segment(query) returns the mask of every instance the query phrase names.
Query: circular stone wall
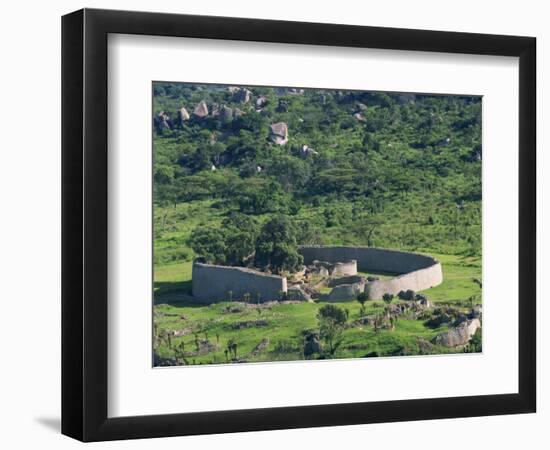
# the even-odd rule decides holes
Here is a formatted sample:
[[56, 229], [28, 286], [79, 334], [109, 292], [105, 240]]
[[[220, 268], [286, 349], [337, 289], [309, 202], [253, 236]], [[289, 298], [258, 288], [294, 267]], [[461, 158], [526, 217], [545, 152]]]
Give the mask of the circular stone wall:
[[378, 280], [366, 283], [364, 289], [370, 299], [381, 299], [385, 293], [396, 295], [401, 291], [411, 290], [420, 291], [439, 285], [443, 280], [441, 264], [433, 257], [410, 252], [368, 247], [326, 246], [301, 246], [298, 251], [303, 255], [306, 266], [315, 260], [326, 261], [334, 264], [338, 262], [356, 260], [358, 269], [365, 272], [386, 272], [398, 274], [394, 278], [386, 280]]

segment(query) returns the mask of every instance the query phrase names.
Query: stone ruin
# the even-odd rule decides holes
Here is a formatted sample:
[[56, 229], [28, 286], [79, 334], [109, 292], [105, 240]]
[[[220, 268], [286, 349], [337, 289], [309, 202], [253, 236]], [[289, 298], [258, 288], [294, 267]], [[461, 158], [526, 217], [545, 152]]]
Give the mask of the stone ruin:
[[[415, 253], [366, 247], [322, 246], [302, 246], [298, 249], [304, 258], [305, 267], [299, 272], [292, 274], [289, 278], [265, 273], [251, 268], [216, 266], [195, 262], [193, 266], [193, 295], [206, 301], [215, 301], [228, 300], [230, 291], [236, 300], [240, 294], [249, 293], [254, 298], [259, 298], [263, 301], [278, 300], [286, 296], [298, 300], [307, 300], [318, 298], [329, 301], [341, 301], [354, 300], [358, 293], [365, 292], [368, 299], [379, 300], [386, 294], [419, 300], [422, 295], [415, 292], [435, 287], [443, 281], [441, 264], [432, 257]], [[377, 277], [358, 276], [358, 268], [366, 272], [396, 273], [395, 277], [382, 280]], [[332, 288], [329, 293], [321, 294], [320, 289]]]
[[[287, 277], [267, 273], [251, 268], [222, 266], [193, 262], [192, 289], [195, 300], [206, 303], [222, 301], [242, 301], [246, 296], [252, 303], [287, 300], [294, 301], [312, 301], [316, 299], [331, 302], [354, 301], [359, 293], [366, 293], [369, 300], [380, 300], [386, 293], [397, 297], [402, 301], [388, 305], [388, 313], [393, 317], [404, 316], [425, 321], [425, 325], [435, 329], [446, 323], [450, 328], [438, 334], [429, 345], [438, 345], [455, 348], [466, 345], [481, 326], [481, 305], [473, 306], [468, 314], [448, 305], [433, 306], [426, 296], [416, 291], [432, 288], [443, 281], [440, 263], [432, 257], [415, 253], [367, 247], [303, 246], [298, 249], [304, 258], [305, 267]], [[395, 277], [382, 280], [375, 276], [365, 276], [358, 273], [358, 268], [365, 272], [397, 273]], [[369, 323], [370, 318], [365, 316], [364, 323]]]

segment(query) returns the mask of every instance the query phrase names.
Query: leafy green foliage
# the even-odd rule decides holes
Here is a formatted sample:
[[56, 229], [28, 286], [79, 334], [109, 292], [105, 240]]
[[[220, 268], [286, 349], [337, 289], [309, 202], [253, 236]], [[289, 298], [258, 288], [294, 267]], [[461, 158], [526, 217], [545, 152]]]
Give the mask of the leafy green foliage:
[[332, 358], [342, 343], [344, 327], [349, 315], [344, 309], [332, 304], [327, 304], [319, 309], [318, 316], [320, 337], [324, 340], [327, 347], [329, 356]]
[[[248, 104], [239, 104], [225, 86], [176, 83], [154, 83], [153, 93], [154, 117], [163, 110], [173, 127], [154, 134], [154, 191], [155, 215], [161, 222], [157, 228], [167, 233], [170, 227], [161, 225], [165, 210], [183, 203], [199, 205], [214, 201], [222, 215], [237, 211], [257, 218], [264, 223], [272, 216], [286, 213], [302, 223], [308, 222], [316, 231], [315, 241], [377, 246], [479, 256], [481, 251], [481, 101], [479, 97], [452, 96], [408, 95], [311, 89], [298, 96], [286, 89], [247, 87], [254, 95]], [[213, 105], [241, 110], [243, 115], [226, 120], [211, 114], [203, 119], [192, 117], [182, 123], [177, 122], [177, 111], [183, 106], [190, 112], [203, 99], [213, 112]], [[289, 142], [281, 147], [268, 140], [269, 125], [281, 121], [288, 124]], [[261, 94], [267, 103], [256, 113], [253, 103]], [[212, 215], [207, 208], [199, 212], [204, 223], [210, 223]], [[176, 219], [175, 228], [188, 227], [189, 221]], [[359, 111], [366, 121], [360, 122], [352, 115]], [[304, 153], [302, 145], [306, 145], [316, 153]]]
[[255, 261], [256, 266], [261, 267], [265, 267], [276, 273], [283, 271], [296, 271], [303, 263], [303, 257], [298, 253], [297, 248], [296, 230], [294, 224], [285, 216], [276, 216], [264, 224], [256, 242]]
[[[471, 297], [480, 302], [480, 287], [470, 281], [481, 276], [481, 99], [477, 97], [421, 95], [306, 89], [302, 95], [285, 88], [247, 87], [253, 93], [250, 103], [239, 103], [226, 86], [154, 82], [153, 87], [153, 141], [155, 297], [159, 314], [154, 323], [159, 325], [158, 355], [187, 364], [218, 363], [244, 359], [252, 361], [303, 358], [302, 330], [314, 330], [324, 344], [320, 357], [357, 357], [379, 355], [416, 354], [433, 351], [419, 348], [418, 337], [430, 342], [439, 330], [427, 328], [419, 321], [401, 319], [387, 328], [383, 323], [383, 302], [354, 302], [339, 306], [319, 304], [279, 305], [270, 310], [256, 309], [256, 298], [248, 298], [250, 310], [221, 317], [221, 310], [229, 306], [189, 306], [192, 258], [201, 257], [208, 262], [240, 266], [257, 265], [274, 272], [293, 271], [301, 265], [297, 244], [356, 245], [385, 247], [436, 254], [443, 265], [445, 283], [429, 290], [430, 300], [469, 307]], [[286, 122], [289, 132], [289, 142], [280, 147], [269, 140], [269, 124]], [[202, 99], [209, 105], [209, 117], [178, 121], [178, 111], [184, 106], [190, 114]], [[196, 335], [171, 337], [170, 332], [188, 327], [202, 337], [205, 329], [216, 344], [200, 341]], [[232, 329], [235, 321], [266, 319], [268, 324], [259, 328]], [[257, 353], [255, 347], [267, 336], [272, 342], [267, 350]], [[465, 351], [480, 351], [481, 339], [475, 336]], [[225, 107], [232, 109], [230, 115], [212, 114]], [[264, 95], [266, 103], [257, 109], [255, 99]], [[162, 110], [169, 127], [155, 119]], [[382, 319], [378, 325], [365, 325], [370, 322], [379, 315]], [[439, 354], [455, 350], [436, 347]], [[228, 301], [246, 300], [234, 298], [230, 292]]]

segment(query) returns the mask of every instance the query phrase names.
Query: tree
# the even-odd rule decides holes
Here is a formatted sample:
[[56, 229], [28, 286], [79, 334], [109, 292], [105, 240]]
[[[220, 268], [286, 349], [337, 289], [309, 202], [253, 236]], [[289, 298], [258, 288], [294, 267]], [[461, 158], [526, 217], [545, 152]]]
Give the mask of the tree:
[[303, 265], [303, 257], [297, 252], [296, 231], [291, 221], [285, 216], [278, 216], [273, 218], [264, 224], [256, 241], [255, 256], [255, 264], [260, 267], [265, 267], [276, 273], [283, 271], [296, 271]]
[[252, 217], [239, 213], [233, 213], [222, 221], [222, 225], [224, 232], [226, 252], [226, 263], [230, 265], [235, 265], [240, 266], [245, 265], [254, 255], [255, 248], [258, 231], [258, 227], [257, 223]]
[[222, 230], [216, 229], [209, 227], [197, 227], [192, 232], [188, 242], [191, 247], [197, 255], [205, 260], [206, 262], [214, 264], [223, 264], [226, 260], [226, 246]]
[[389, 305], [392, 301], [394, 297], [394, 295], [392, 294], [387, 293], [383, 294], [383, 301], [387, 304], [385, 305]]
[[358, 294], [356, 298], [358, 302], [359, 302], [361, 306], [360, 311], [360, 317], [363, 318], [365, 314], [365, 308], [364, 306], [366, 302], [368, 299], [368, 294], [364, 293], [366, 292], [362, 292]]
[[237, 357], [237, 348], [238, 346], [235, 340], [231, 338], [228, 342], [226, 351], [227, 350], [230, 356], [232, 352], [235, 360]]
[[321, 339], [323, 339], [327, 347], [329, 354], [332, 358], [342, 342], [343, 338], [343, 332], [347, 319], [346, 311], [336, 306], [336, 305], [329, 304], [320, 308], [317, 316], [319, 324], [319, 332]]

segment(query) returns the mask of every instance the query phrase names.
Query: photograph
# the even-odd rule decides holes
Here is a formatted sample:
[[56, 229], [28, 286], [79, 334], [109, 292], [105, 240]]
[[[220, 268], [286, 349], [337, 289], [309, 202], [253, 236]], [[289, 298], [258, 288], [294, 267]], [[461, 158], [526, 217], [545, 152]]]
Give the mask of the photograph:
[[153, 367], [459, 354], [482, 353], [482, 96], [429, 93], [383, 92], [298, 87], [231, 85], [154, 81], [152, 85], [153, 231]]

